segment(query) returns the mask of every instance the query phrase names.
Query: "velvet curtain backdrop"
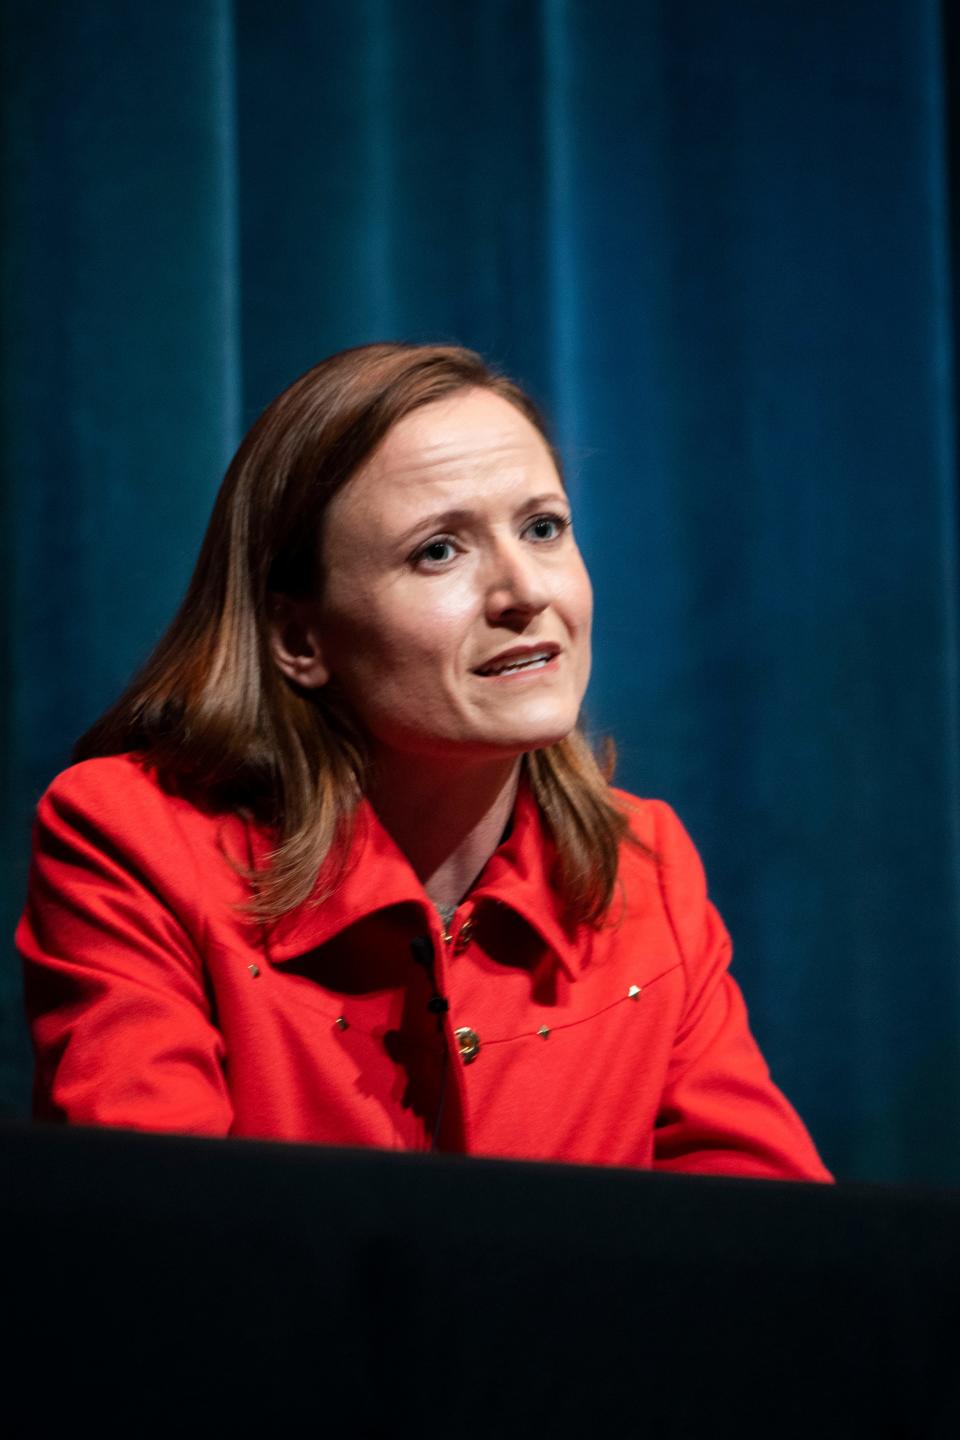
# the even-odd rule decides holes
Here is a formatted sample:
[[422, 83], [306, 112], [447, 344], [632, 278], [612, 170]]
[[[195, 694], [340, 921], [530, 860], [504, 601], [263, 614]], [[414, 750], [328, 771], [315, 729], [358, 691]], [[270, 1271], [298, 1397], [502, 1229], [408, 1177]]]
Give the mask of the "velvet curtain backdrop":
[[[588, 722], [619, 739], [621, 784], [671, 801], [694, 834], [736, 946], [736, 968], [769, 1063], [841, 1177], [955, 1182], [960, 1176], [960, 1047], [957, 552], [951, 148], [952, 26], [935, 0], [604, 0], [193, 0], [3, 0], [3, 507], [4, 825], [3, 924], [8, 935], [22, 900], [29, 815], [42, 788], [161, 632], [185, 585], [219, 478], [240, 435], [275, 391], [325, 353], [374, 338], [451, 339], [473, 346], [528, 384], [554, 417], [597, 590], [596, 659]], [[15, 961], [3, 967], [2, 1089], [8, 1114], [25, 1112], [28, 1068]]]

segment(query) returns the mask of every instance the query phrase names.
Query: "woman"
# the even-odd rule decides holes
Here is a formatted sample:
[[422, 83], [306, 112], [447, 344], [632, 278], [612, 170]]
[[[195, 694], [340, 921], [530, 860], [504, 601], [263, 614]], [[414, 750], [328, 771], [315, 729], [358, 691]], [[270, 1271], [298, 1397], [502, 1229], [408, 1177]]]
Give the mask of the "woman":
[[40, 1118], [151, 1129], [811, 1179], [829, 1179], [800, 1120], [770, 1080], [728, 968], [730, 948], [690, 840], [668, 807], [610, 790], [576, 727], [590, 667], [591, 588], [570, 527], [569, 503], [542, 420], [526, 395], [465, 349], [379, 344], [346, 351], [308, 371], [269, 407], [244, 440], [222, 486], [185, 604], [139, 678], [76, 747], [77, 764], [56, 780], [39, 805], [29, 902], [18, 933], [37, 1060], [36, 1105]]

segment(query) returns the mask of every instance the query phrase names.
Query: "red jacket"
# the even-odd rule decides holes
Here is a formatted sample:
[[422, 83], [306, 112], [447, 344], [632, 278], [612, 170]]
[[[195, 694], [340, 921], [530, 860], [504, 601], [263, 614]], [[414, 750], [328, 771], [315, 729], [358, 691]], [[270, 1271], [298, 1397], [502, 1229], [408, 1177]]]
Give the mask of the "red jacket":
[[[549, 876], [552, 854], [534, 798], [522, 787], [511, 831], [454, 917], [448, 937], [414, 872], [365, 803], [360, 810], [347, 878], [331, 900], [297, 909], [266, 931], [239, 912], [248, 890], [230, 860], [245, 866], [267, 850], [270, 837], [236, 816], [213, 816], [167, 793], [129, 756], [88, 761], [61, 774], [40, 803], [28, 905], [18, 930], [37, 1064], [35, 1092], [37, 1117], [147, 1129], [410, 1149], [441, 1148], [480, 1154], [760, 1176], [829, 1179], [799, 1118], [773, 1083], [750, 1032], [740, 991], [728, 972], [730, 941], [707, 895], [700, 860], [680, 823], [665, 803], [633, 801], [635, 832], [659, 854], [657, 863], [629, 845], [622, 852], [619, 896], [602, 928], [570, 926]], [[426, 935], [433, 966], [415, 962], [410, 941]], [[449, 1001], [445, 1016], [428, 1007], [436, 992]]]

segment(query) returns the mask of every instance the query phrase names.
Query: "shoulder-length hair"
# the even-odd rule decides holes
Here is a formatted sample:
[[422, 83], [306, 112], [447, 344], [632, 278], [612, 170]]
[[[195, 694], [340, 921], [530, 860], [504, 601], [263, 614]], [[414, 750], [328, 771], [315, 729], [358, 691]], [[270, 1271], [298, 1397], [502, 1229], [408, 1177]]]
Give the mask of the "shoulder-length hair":
[[[355, 807], [365, 790], [366, 747], [360, 728], [332, 695], [300, 689], [281, 674], [270, 649], [271, 597], [318, 595], [322, 589], [320, 538], [327, 506], [400, 419], [420, 407], [467, 388], [487, 389], [515, 406], [543, 436], [560, 471], [559, 461], [538, 408], [517, 384], [493, 372], [473, 351], [453, 346], [378, 343], [342, 351], [310, 369], [269, 405], [244, 438], [224, 478], [184, 601], [164, 637], [118, 701], [79, 739], [74, 759], [137, 751], [163, 784], [215, 809], [239, 811], [272, 830], [276, 841], [267, 867], [253, 875], [253, 914], [269, 921], [310, 898], [325, 899], [339, 882]], [[557, 878], [574, 920], [597, 923], [609, 905], [616, 880], [620, 845], [629, 825], [580, 731], [524, 757], [529, 781], [557, 849]]]

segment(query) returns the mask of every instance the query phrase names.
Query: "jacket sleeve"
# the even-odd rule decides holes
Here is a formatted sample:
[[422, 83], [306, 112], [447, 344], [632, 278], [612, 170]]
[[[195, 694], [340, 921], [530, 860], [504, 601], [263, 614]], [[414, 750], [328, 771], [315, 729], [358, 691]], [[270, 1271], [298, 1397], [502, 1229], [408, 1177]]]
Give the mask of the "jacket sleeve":
[[677, 1031], [654, 1134], [654, 1168], [662, 1170], [823, 1181], [832, 1179], [797, 1113], [775, 1085], [750, 1029], [743, 997], [729, 970], [732, 946], [723, 922], [708, 898], [702, 865], [692, 842], [675, 814], [666, 805], [657, 805], [657, 846], [663, 899], [686, 972], [687, 989], [685, 1010]]
[[224, 1044], [213, 1020], [205, 979], [198, 903], [203, 888], [167, 797], [126, 759], [90, 761], [67, 771], [54, 782], [38, 806], [27, 905], [16, 935], [25, 970], [25, 995], [36, 1060], [33, 1106], [37, 1119], [211, 1135], [228, 1133], [233, 1115], [224, 1076]]

